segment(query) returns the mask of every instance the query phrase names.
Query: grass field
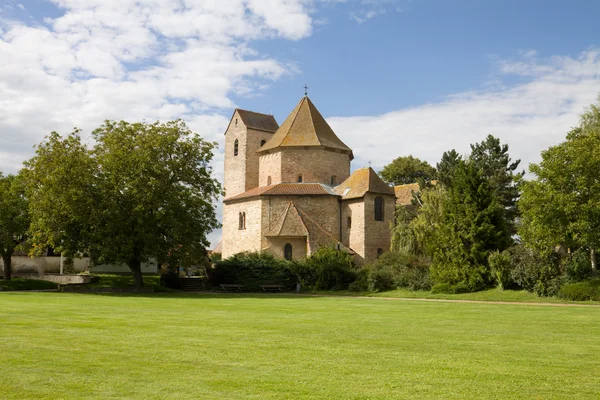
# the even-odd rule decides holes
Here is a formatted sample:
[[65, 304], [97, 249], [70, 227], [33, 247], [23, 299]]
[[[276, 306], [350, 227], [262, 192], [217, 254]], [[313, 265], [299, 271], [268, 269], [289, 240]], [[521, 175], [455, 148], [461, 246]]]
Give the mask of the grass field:
[[105, 295], [9, 292], [0, 294], [1, 399], [348, 399], [463, 399], [470, 398], [509, 399], [597, 399], [600, 392], [600, 307], [568, 307], [455, 303], [283, 295], [162, 294], [140, 295]]

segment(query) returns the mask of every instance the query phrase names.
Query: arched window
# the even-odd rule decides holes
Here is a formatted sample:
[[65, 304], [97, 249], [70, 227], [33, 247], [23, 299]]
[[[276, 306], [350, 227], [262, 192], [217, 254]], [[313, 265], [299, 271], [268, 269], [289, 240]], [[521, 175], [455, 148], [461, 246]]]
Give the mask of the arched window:
[[298, 180], [297, 180], [299, 183], [303, 182], [303, 177], [304, 176], [300, 175], [298, 176]]
[[384, 219], [384, 199], [380, 196], [379, 196], [374, 199], [374, 217], [375, 221], [383, 221]]
[[331, 186], [334, 186], [336, 183], [336, 177], [337, 176], [333, 175], [331, 177]]
[[382, 248], [378, 248], [377, 251], [377, 258], [378, 258], [383, 254], [383, 250]]
[[240, 212], [239, 215], [239, 230], [246, 229], [246, 216], [245, 212]]
[[237, 156], [238, 154], [239, 142], [237, 138], [234, 142], [234, 156]]
[[264, 140], [261, 140], [260, 144], [261, 148], [266, 142], [267, 141], [263, 139]]
[[288, 243], [284, 246], [284, 258], [287, 260], [292, 260], [293, 255], [292, 250], [292, 245]]
[[347, 228], [350, 229], [352, 225], [352, 219], [349, 215], [347, 218]]
[[271, 185], [272, 184], [272, 180], [271, 176], [268, 176], [267, 179], [267, 185]]

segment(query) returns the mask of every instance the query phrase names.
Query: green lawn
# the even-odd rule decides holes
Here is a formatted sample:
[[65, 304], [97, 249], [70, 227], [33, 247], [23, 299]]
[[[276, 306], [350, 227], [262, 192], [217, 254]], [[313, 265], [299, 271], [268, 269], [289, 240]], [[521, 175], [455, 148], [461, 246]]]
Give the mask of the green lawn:
[[334, 295], [355, 296], [382, 297], [393, 298], [432, 299], [457, 300], [486, 301], [513, 302], [540, 303], [590, 304], [600, 305], [599, 301], [589, 301], [581, 302], [571, 301], [555, 297], [542, 297], [524, 290], [503, 290], [495, 288], [472, 293], [454, 294], [435, 294], [428, 291], [411, 291], [403, 289], [381, 292], [365, 292], [359, 293], [347, 291], [338, 291], [328, 292], [326, 291], [314, 292], [318, 294]]
[[600, 392], [600, 307], [566, 307], [408, 301], [331, 296], [188, 294], [106, 295], [10, 292], [0, 294], [0, 370], [2, 399], [330, 399], [463, 399], [470, 398], [509, 399], [597, 399]]
[[55, 283], [50, 281], [30, 279], [14, 278], [8, 281], [0, 280], [0, 286], [5, 290], [38, 290], [55, 289], [59, 286]]

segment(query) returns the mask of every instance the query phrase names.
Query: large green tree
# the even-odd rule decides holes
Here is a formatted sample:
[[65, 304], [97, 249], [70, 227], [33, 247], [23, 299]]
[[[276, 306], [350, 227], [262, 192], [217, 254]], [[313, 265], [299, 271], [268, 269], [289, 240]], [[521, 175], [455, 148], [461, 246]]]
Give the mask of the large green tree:
[[600, 245], [600, 99], [599, 104], [590, 106], [582, 116], [579, 125], [568, 133], [565, 141], [542, 152], [542, 161], [538, 164], [531, 164], [529, 170], [536, 177], [530, 181], [525, 181], [522, 186], [522, 194], [519, 204], [522, 216], [519, 233], [525, 243], [535, 248], [546, 250], [551, 249], [560, 244], [573, 248], [581, 247], [589, 250], [593, 269], [597, 270], [596, 252]]
[[29, 225], [28, 203], [24, 191], [24, 187], [20, 176], [9, 175], [5, 177], [0, 172], [0, 255], [2, 258], [4, 266], [4, 280], [10, 280], [12, 275], [12, 256], [16, 248], [24, 243]]
[[436, 172], [435, 168], [426, 162], [409, 155], [406, 157], [399, 157], [395, 159], [389, 164], [385, 166], [380, 172], [380, 176], [388, 183], [394, 185], [400, 185], [418, 182], [423, 183], [428, 183], [435, 178]]
[[214, 203], [222, 192], [220, 185], [213, 176], [209, 163], [213, 157], [214, 143], [207, 142], [188, 129], [182, 121], [149, 124], [107, 121], [93, 133], [95, 145], [90, 150], [83, 144], [77, 130], [65, 138], [53, 132], [37, 149], [36, 156], [27, 163], [34, 244], [40, 247], [49, 244], [66, 254], [89, 253], [95, 263], [124, 263], [131, 269], [136, 287], [143, 286], [141, 263], [152, 261], [176, 267], [186, 267], [203, 264], [206, 256], [207, 234], [219, 226], [215, 213]]

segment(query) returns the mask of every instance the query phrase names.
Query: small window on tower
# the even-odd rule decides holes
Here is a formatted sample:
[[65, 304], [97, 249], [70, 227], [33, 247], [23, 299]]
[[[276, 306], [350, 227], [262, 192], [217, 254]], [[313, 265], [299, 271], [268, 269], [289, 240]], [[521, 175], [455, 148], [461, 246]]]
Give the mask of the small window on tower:
[[235, 122], [235, 126], [239, 125], [238, 124], [238, 120], [236, 117]]
[[337, 176], [333, 175], [331, 177], [331, 186], [335, 186], [336, 182], [336, 177]]
[[266, 142], [267, 141], [263, 139], [264, 140], [261, 140], [260, 144], [261, 148]]
[[272, 180], [271, 176], [268, 176], [267, 179], [267, 185], [271, 185], [272, 184]]
[[377, 221], [384, 221], [384, 199], [379, 196], [374, 199], [374, 220]]
[[347, 228], [350, 229], [352, 225], [352, 219], [349, 215], [347, 218]]
[[239, 143], [238, 139], [237, 138], [234, 142], [234, 156], [237, 156], [238, 155]]
[[377, 258], [381, 257], [381, 256], [383, 253], [383, 249], [379, 248], [377, 250]]
[[293, 252], [292, 245], [288, 243], [287, 243], [284, 248], [284, 258], [287, 260], [292, 260], [293, 256], [292, 250]]
[[298, 181], [299, 183], [303, 182], [303, 176], [301, 175], [298, 176]]
[[246, 229], [246, 216], [245, 212], [240, 212], [239, 215], [239, 225], [238, 229], [241, 230]]

